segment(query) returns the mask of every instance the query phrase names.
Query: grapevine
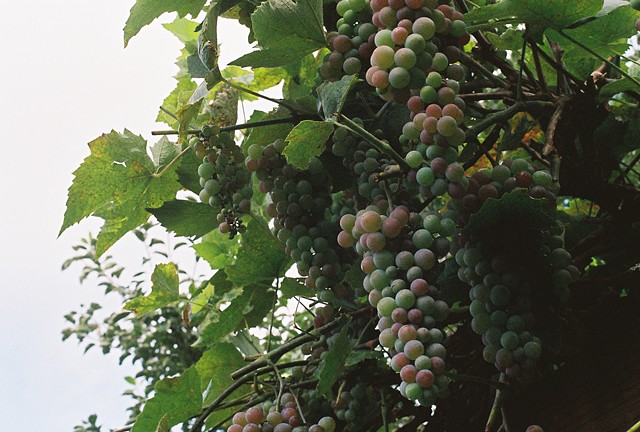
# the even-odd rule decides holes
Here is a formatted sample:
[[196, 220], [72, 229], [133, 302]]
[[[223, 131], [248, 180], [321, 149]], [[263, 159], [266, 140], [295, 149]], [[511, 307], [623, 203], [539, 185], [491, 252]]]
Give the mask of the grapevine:
[[[145, 144], [129, 132], [104, 136], [95, 143], [135, 148], [130, 160], [113, 162], [125, 172], [121, 182], [112, 181], [109, 201], [97, 205], [80, 192], [86, 181], [82, 165], [73, 183], [64, 228], [93, 212], [106, 218], [109, 227], [154, 215], [166, 229], [195, 239], [194, 251], [212, 267], [210, 276], [179, 290], [184, 271], [159, 265], [153, 273], [151, 294], [130, 299], [124, 306], [138, 315], [168, 307], [181, 309], [185, 325], [198, 337], [195, 345], [204, 351], [177, 377], [165, 377], [131, 426], [137, 432], [182, 424], [184, 431], [271, 432], [461, 431], [556, 430], [555, 416], [528, 408], [526, 400], [544, 406], [539, 387], [575, 361], [567, 334], [600, 318], [593, 305], [602, 300], [613, 318], [616, 304], [632, 310], [639, 257], [631, 245], [639, 238], [640, 201], [637, 146], [632, 147], [639, 83], [628, 65], [636, 62], [615, 51], [595, 52], [613, 41], [608, 39], [596, 47], [578, 40], [594, 24], [610, 25], [616, 7], [633, 36], [637, 25], [636, 2], [588, 12], [552, 1], [547, 10], [516, 8], [510, 3], [433, 0], [348, 0], [317, 2], [270, 0], [211, 3], [201, 24], [181, 20], [196, 34], [178, 64], [202, 82], [187, 103], [181, 105], [163, 135], [178, 136], [177, 142], [162, 140], [147, 157]], [[224, 49], [224, 38], [215, 31], [219, 17], [233, 17], [248, 28], [258, 47], [224, 69], [218, 62], [217, 48]], [[262, 98], [280, 106], [269, 112], [255, 112], [247, 122], [236, 124], [236, 105], [225, 111], [236, 91], [246, 99]], [[624, 267], [612, 266], [611, 245], [625, 245]], [[589, 54], [597, 64], [585, 75], [580, 57], [564, 46]], [[194, 393], [198, 402], [173, 417], [167, 399], [188, 405]], [[282, 100], [260, 93], [283, 81]], [[133, 189], [143, 204], [125, 212]], [[609, 136], [626, 143], [613, 151]], [[106, 250], [99, 236], [95, 246], [98, 256]], [[179, 389], [170, 397], [168, 383]]]

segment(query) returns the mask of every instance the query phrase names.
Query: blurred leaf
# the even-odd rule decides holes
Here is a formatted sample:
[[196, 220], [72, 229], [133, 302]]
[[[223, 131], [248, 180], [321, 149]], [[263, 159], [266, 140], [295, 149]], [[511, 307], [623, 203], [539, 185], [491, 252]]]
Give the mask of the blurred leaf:
[[151, 277], [152, 283], [152, 291], [148, 296], [135, 298], [129, 301], [125, 304], [124, 308], [133, 311], [139, 316], [170, 304], [179, 300], [179, 279], [176, 267], [174, 263], [169, 263], [165, 264], [158, 264], [155, 268]]

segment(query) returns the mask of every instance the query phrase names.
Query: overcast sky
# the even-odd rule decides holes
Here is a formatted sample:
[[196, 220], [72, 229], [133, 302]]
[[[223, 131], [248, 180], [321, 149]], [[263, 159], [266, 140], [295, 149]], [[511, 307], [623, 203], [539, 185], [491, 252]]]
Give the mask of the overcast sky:
[[[123, 378], [132, 369], [118, 366], [116, 356], [103, 356], [96, 350], [84, 355], [75, 341], [62, 343], [60, 333], [64, 326], [63, 315], [83, 303], [104, 301], [101, 290], [90, 284], [80, 285], [78, 279], [79, 267], [61, 274], [59, 265], [72, 254], [71, 246], [91, 230], [95, 231], [101, 225], [95, 220], [85, 221], [56, 238], [64, 213], [67, 189], [72, 181], [72, 173], [89, 153], [86, 143], [103, 133], [126, 128], [149, 139], [151, 131], [161, 126], [154, 124], [158, 106], [174, 86], [175, 60], [179, 53], [179, 42], [158, 23], [146, 27], [123, 49], [122, 29], [134, 0], [66, 0], [62, 1], [34, 0], [26, 2], [2, 2], [3, 23], [0, 27], [0, 119], [2, 159], [0, 174], [3, 201], [0, 205], [0, 327], [0, 405], [2, 430], [66, 432], [91, 413], [98, 413], [105, 430], [123, 426], [127, 418], [125, 410], [130, 401], [120, 395], [127, 387]], [[245, 34], [222, 26], [222, 64], [247, 50]], [[112, 249], [113, 254], [128, 259], [127, 266], [139, 264], [138, 250], [131, 250], [133, 242], [125, 238]], [[167, 14], [162, 21], [167, 23], [172, 18]]]

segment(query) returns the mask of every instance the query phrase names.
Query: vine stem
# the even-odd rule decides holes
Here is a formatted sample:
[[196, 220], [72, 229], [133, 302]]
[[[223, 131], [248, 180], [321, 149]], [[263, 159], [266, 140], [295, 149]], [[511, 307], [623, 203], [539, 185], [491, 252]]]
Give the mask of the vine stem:
[[259, 93], [228, 80], [221, 76], [221, 81], [226, 84], [238, 90], [252, 95], [256, 97], [264, 99], [286, 108], [292, 112], [297, 112], [297, 109], [287, 102], [283, 100], [272, 98], [263, 94]]
[[153, 178], [160, 178], [164, 176], [183, 156], [191, 150], [191, 147], [187, 146], [170, 162], [167, 165], [163, 170], [158, 173], [151, 174]]
[[[504, 391], [498, 389], [496, 392], [493, 405], [486, 424], [485, 428], [485, 432], [492, 432], [495, 424], [498, 418], [501, 414], [502, 407], [504, 396]], [[500, 375], [500, 383], [504, 380], [506, 375], [502, 372]]]
[[[260, 356], [250, 364], [238, 370], [231, 374], [231, 379], [240, 379], [250, 373], [266, 365], [271, 361], [276, 361], [283, 355], [307, 342], [315, 340], [317, 336], [310, 333], [304, 333], [279, 347], [266, 354]], [[324, 334], [329, 332], [341, 324], [340, 320], [335, 320], [318, 329], [318, 334]]]
[[634, 83], [636, 86], [640, 87], [640, 82], [626, 72], [621, 68], [614, 63], [610, 61], [606, 58], [597, 53], [590, 48], [579, 41], [568, 35], [562, 30], [558, 30], [559, 34], [570, 41], [600, 60], [607, 64], [614, 69]]
[[[272, 125], [290, 123], [294, 122], [300, 119], [299, 117], [291, 116], [282, 118], [260, 121], [245, 123], [238, 124], [230, 126], [221, 127], [219, 131], [223, 132], [239, 130], [256, 127], [268, 126]], [[162, 135], [178, 135], [180, 131], [172, 130], [162, 130], [158, 131], [152, 131], [151, 134], [155, 136]], [[187, 130], [186, 133], [192, 135], [199, 134], [201, 131], [197, 129], [193, 129], [191, 130]]]
[[628, 430], [627, 432], [639, 432], [640, 430], [640, 421], [639, 421], [629, 429]]
[[[405, 171], [409, 171], [411, 168], [402, 156], [401, 156], [388, 144], [382, 141], [352, 120], [341, 114], [339, 114], [339, 120], [336, 124], [339, 126], [344, 127], [352, 131], [364, 139], [376, 149], [382, 153], [386, 154], [394, 160]], [[340, 123], [341, 120], [344, 123]]]

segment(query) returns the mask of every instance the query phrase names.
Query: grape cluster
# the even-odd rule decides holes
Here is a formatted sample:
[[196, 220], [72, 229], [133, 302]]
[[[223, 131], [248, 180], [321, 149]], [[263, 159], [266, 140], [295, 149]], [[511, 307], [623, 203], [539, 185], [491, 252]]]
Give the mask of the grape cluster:
[[336, 4], [336, 11], [341, 17], [336, 23], [337, 31], [331, 32], [326, 37], [332, 52], [323, 58], [323, 64], [320, 69], [321, 76], [328, 81], [336, 81], [345, 75], [353, 75], [358, 74], [369, 66], [369, 59], [375, 47], [374, 40], [376, 29], [371, 22], [372, 13], [368, 2], [364, 0], [342, 0]]
[[283, 393], [279, 401], [271, 402], [266, 402], [258, 406], [251, 407], [245, 412], [238, 412], [233, 417], [233, 423], [227, 428], [227, 432], [334, 432], [336, 424], [332, 417], [323, 417], [316, 424], [308, 425], [303, 425], [299, 407], [293, 394], [291, 393]]
[[329, 301], [336, 295], [346, 295], [344, 286], [339, 284], [343, 271], [342, 261], [337, 252], [338, 248], [335, 239], [340, 227], [328, 217], [325, 211], [331, 207], [330, 180], [322, 162], [317, 158], [311, 158], [308, 171], [302, 171], [287, 163], [282, 153], [286, 144], [284, 140], [280, 139], [264, 147], [256, 145], [250, 145], [245, 163], [247, 168], [254, 173], [259, 181], [258, 187], [261, 192], [268, 193], [271, 201], [266, 208], [267, 215], [273, 218], [276, 237], [286, 245], [285, 251], [295, 262], [299, 274], [306, 277], [305, 284], [310, 288], [318, 290], [318, 297], [323, 301]]
[[197, 156], [202, 158], [203, 162], [198, 166], [198, 173], [202, 189], [199, 194], [201, 201], [220, 211], [217, 216], [219, 224], [219, 230], [223, 233], [228, 233], [230, 238], [244, 231], [240, 216], [249, 213], [251, 208], [252, 187], [250, 181], [251, 175], [244, 165], [244, 158], [240, 149], [236, 144], [231, 134], [227, 132], [220, 132], [216, 126], [204, 126], [200, 135], [191, 139], [190, 144], [194, 149]]
[[[448, 65], [458, 60], [459, 56], [458, 46], [464, 45], [469, 40], [462, 14], [447, 5], [438, 5], [437, 0], [372, 0], [371, 7], [374, 12], [372, 22], [378, 29], [374, 39], [376, 47], [371, 56], [371, 67], [367, 70], [366, 77], [367, 82], [374, 87], [383, 99], [404, 103], [412, 96], [411, 90], [418, 91], [430, 83], [427, 78], [447, 72], [451, 75], [451, 80], [462, 79], [459, 65]], [[442, 98], [449, 101], [449, 92], [443, 90]]]
[[[494, 242], [481, 237], [471, 239], [460, 234], [452, 244], [452, 252], [459, 267], [458, 278], [471, 285], [470, 298], [471, 327], [475, 333], [480, 334], [485, 345], [483, 357], [513, 379], [530, 380], [534, 373], [536, 361], [542, 353], [542, 342], [534, 333], [535, 324], [532, 295], [533, 288], [528, 282], [532, 263], [530, 257], [522, 258], [518, 250], [519, 242], [528, 242], [530, 247], [538, 241], [540, 252], [547, 257], [549, 278], [552, 288], [548, 294], [556, 296], [561, 302], [567, 300], [569, 295], [568, 285], [579, 272], [571, 263], [571, 255], [564, 249], [562, 237], [545, 232], [532, 239], [528, 238], [514, 241], [512, 234], [496, 248]], [[531, 197], [546, 200], [546, 211], [552, 215], [555, 210], [555, 198], [552, 177], [547, 170], [536, 170], [527, 160], [515, 159], [489, 169], [478, 171], [463, 182], [450, 183], [448, 191], [452, 198], [449, 205], [456, 209], [458, 224], [464, 228], [473, 213], [478, 212], [484, 203], [491, 198], [497, 199], [516, 188], [526, 191]], [[535, 287], [538, 296], [543, 291], [544, 287]]]
[[363, 429], [363, 419], [369, 419], [380, 411], [380, 397], [379, 393], [365, 382], [362, 381], [357, 383], [350, 388], [343, 389], [336, 400], [333, 404], [336, 418], [345, 422], [348, 430], [356, 432]]
[[[400, 206], [391, 211], [388, 217], [380, 214], [379, 209], [372, 207], [355, 215], [346, 215], [339, 221], [343, 230], [338, 236], [338, 243], [343, 247], [353, 247], [362, 256], [361, 267], [366, 275], [363, 284], [368, 293], [369, 303], [377, 309], [380, 319], [378, 323], [380, 345], [390, 350], [392, 368], [399, 373], [403, 381], [399, 389], [403, 395], [424, 405], [431, 405], [438, 396], [445, 397], [448, 393], [448, 378], [444, 375], [446, 350], [443, 345], [444, 333], [435, 326], [448, 317], [449, 311], [447, 303], [438, 299], [439, 291], [426, 281], [437, 262], [438, 255], [431, 249], [435, 243], [434, 235], [422, 226], [422, 217], [417, 213], [410, 213], [406, 207]], [[447, 250], [439, 251], [446, 254]]]

